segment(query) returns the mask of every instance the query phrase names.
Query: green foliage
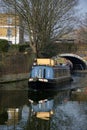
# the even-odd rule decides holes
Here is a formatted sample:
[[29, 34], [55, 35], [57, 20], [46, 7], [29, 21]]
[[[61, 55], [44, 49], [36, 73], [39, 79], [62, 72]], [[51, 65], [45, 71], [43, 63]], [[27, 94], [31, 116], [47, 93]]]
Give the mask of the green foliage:
[[8, 52], [9, 46], [9, 45], [8, 41], [4, 39], [0, 39], [0, 52]]
[[24, 52], [26, 50], [30, 48], [29, 45], [30, 44], [19, 44], [19, 52]]
[[13, 51], [24, 52], [29, 49], [30, 49], [29, 44], [14, 44], [10, 45], [10, 50]]
[[18, 46], [20, 45], [16, 44], [11, 44], [9, 50], [10, 53], [18, 52], [19, 47]]
[[20, 45], [16, 44], [12, 44], [10, 45], [10, 49], [14, 50], [12, 49], [18, 49], [18, 46]]

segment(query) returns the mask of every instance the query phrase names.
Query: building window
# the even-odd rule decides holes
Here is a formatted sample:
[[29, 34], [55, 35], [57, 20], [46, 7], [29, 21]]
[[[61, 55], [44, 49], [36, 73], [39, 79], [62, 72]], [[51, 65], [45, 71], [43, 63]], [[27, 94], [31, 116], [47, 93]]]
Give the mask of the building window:
[[11, 37], [12, 35], [12, 31], [9, 27], [7, 30], [7, 37]]
[[9, 17], [7, 19], [7, 24], [12, 24], [12, 19], [13, 18]]

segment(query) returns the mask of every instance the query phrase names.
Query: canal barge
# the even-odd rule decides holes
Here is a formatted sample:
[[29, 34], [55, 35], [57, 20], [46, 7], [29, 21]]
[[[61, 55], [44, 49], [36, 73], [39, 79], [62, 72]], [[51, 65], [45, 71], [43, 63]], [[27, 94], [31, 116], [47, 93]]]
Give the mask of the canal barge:
[[28, 83], [29, 88], [38, 89], [48, 88], [52, 88], [58, 86], [58, 84], [62, 83], [63, 81], [63, 83], [67, 81], [70, 81], [71, 80], [71, 76], [69, 67], [66, 65], [55, 64], [52, 59], [51, 61], [49, 60], [47, 60], [51, 62], [50, 63], [48, 62], [50, 64], [46, 64], [43, 59], [44, 64], [40, 63], [41, 64], [34, 64], [34, 66], [32, 66], [32, 70], [31, 70], [29, 78]]

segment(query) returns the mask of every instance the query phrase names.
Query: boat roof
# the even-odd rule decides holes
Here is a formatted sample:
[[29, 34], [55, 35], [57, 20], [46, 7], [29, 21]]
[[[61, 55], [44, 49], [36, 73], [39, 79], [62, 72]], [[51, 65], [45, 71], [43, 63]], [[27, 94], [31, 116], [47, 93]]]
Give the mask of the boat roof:
[[54, 66], [46, 65], [35, 65], [32, 67], [36, 68], [34, 67], [38, 68], [36, 67], [40, 68], [38, 67], [42, 68], [41, 67], [49, 68], [53, 68], [56, 69], [54, 68], [58, 69], [56, 68], [65, 69], [69, 69], [69, 66], [65, 65], [61, 65], [59, 64]]

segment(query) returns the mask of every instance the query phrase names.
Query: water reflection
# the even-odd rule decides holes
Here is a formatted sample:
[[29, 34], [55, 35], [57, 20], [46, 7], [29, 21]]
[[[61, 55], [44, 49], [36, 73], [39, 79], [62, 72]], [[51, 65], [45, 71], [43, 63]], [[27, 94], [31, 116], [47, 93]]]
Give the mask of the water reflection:
[[25, 125], [26, 121], [27, 123], [29, 112], [29, 108], [28, 104], [27, 91], [5, 91], [1, 90], [0, 93], [0, 130], [11, 130], [24, 129]]
[[70, 90], [71, 86], [67, 87], [68, 89], [65, 90], [63, 89], [59, 91], [60, 90], [46, 90], [40, 91], [22, 90], [24, 89], [15, 91], [11, 90], [5, 90], [1, 89], [0, 92], [0, 130], [87, 130], [87, 87], [74, 89]]
[[[55, 107], [57, 103], [57, 102], [61, 104], [61, 100], [65, 100], [64, 102], [66, 102], [66, 99], [68, 99], [68, 91], [64, 92], [60, 97], [60, 93], [56, 91], [26, 91], [28, 90], [20, 91], [15, 91], [9, 90], [11, 91], [5, 90], [6, 91], [1, 90], [0, 93], [0, 129], [3, 130], [14, 130], [21, 129], [19, 130], [38, 129], [50, 129], [50, 125], [52, 118], [55, 113]], [[64, 96], [65, 98], [63, 98]], [[58, 101], [57, 99], [58, 97]]]
[[55, 112], [56, 107], [58, 104], [67, 103], [65, 102], [69, 101], [71, 93], [69, 89], [69, 91], [62, 91], [60, 92], [54, 91], [48, 90], [50, 91], [36, 91], [38, 92], [29, 91], [28, 96], [31, 108], [30, 111], [30, 120], [27, 130], [30, 129], [35, 130], [40, 129], [42, 130], [47, 129], [45, 130], [50, 130], [51, 126], [51, 123], [53, 118], [56, 113]]
[[38, 92], [29, 91], [28, 95], [29, 101], [31, 105], [31, 111], [32, 115], [35, 115], [35, 117], [46, 120], [49, 120], [51, 116], [54, 112], [53, 111], [54, 100], [53, 99], [55, 94], [58, 94], [56, 92], [50, 91], [46, 92], [48, 91], [36, 91]]

